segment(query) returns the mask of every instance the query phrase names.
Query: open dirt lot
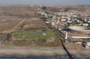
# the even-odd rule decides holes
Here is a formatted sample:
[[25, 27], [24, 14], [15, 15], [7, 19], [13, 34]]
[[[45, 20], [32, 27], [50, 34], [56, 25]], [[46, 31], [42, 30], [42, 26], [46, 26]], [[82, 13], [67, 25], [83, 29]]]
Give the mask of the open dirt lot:
[[26, 29], [36, 28], [39, 29], [43, 28], [47, 28], [47, 26], [44, 21], [38, 18], [29, 18], [23, 22], [19, 27]]
[[0, 15], [0, 32], [1, 32], [5, 31], [3, 32], [12, 31], [12, 28], [16, 26], [22, 19], [15, 17], [6, 16], [2, 16], [2, 18]]

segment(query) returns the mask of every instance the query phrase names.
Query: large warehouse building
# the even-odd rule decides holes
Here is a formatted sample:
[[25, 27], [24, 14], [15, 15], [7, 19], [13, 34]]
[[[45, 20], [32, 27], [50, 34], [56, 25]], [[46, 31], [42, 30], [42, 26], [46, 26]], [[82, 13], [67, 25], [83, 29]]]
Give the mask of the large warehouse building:
[[79, 26], [73, 25], [75, 26], [71, 26], [67, 27], [72, 31], [70, 32], [79, 33], [90, 34], [90, 28], [83, 26]]

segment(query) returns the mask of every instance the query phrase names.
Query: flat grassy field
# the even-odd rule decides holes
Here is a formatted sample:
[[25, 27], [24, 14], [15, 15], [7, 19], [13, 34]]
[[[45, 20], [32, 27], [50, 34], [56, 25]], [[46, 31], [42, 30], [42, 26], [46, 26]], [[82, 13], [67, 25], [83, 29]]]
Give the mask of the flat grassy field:
[[[28, 39], [51, 39], [52, 36], [53, 38], [58, 39], [58, 38], [52, 30], [49, 30], [49, 32], [45, 35], [28, 36], [25, 38], [25, 40], [28, 40]], [[25, 37], [19, 35], [19, 32], [16, 33], [13, 33], [13, 35], [16, 39], [23, 39]], [[33, 32], [33, 31], [29, 31], [28, 33]], [[27, 33], [27, 31], [26, 32]], [[36, 32], [34, 31], [34, 32]], [[24, 33], [25, 33], [25, 32]]]
[[20, 32], [23, 33], [28, 33], [39, 32], [41, 30], [33, 30], [35, 31], [30, 31]]

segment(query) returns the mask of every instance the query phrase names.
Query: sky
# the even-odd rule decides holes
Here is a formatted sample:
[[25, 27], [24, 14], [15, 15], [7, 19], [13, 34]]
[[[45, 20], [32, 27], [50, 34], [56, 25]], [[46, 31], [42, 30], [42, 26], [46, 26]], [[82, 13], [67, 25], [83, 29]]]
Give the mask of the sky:
[[27, 4], [32, 5], [30, 4], [37, 5], [90, 5], [90, 0], [0, 0], [0, 4], [11, 4], [22, 5], [24, 4], [29, 5]]

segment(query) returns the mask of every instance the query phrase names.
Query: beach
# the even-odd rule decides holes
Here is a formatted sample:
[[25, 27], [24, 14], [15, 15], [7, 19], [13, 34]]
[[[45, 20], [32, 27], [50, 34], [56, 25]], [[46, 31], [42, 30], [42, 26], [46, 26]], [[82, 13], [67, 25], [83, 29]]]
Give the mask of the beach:
[[[0, 48], [0, 55], [9, 55], [22, 56], [67, 56], [67, 54], [63, 48], [55, 47], [21, 47], [15, 46], [11, 45], [13, 46], [6, 45], [2, 45], [1, 43]], [[89, 49], [85, 50], [81, 51], [83, 50], [80, 51], [79, 49], [79, 51], [71, 49], [68, 49], [68, 50], [72, 56], [90, 56], [90, 50]]]
[[0, 55], [10, 55], [23, 56], [56, 56], [58, 55], [63, 56], [68, 54], [62, 49], [60, 48], [42, 48], [32, 47], [30, 48], [0, 48]]

